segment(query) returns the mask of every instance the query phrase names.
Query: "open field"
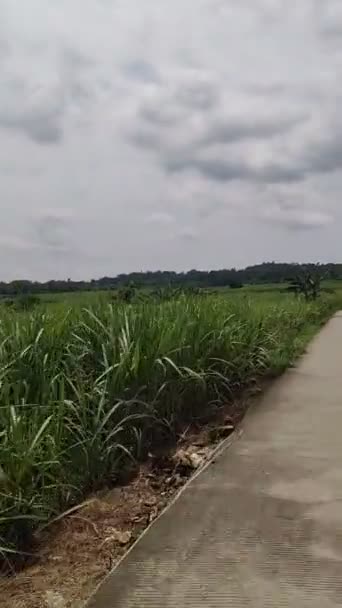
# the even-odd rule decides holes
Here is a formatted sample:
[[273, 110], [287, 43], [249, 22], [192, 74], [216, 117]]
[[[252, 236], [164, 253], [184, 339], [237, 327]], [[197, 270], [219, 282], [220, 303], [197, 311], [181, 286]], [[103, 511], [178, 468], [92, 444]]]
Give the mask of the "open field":
[[0, 316], [1, 381], [0, 386], [0, 546], [4, 562], [33, 548], [35, 531], [65, 510], [80, 502], [92, 492], [121, 481], [134, 462], [143, 459], [151, 448], [173, 439], [186, 424], [204, 417], [234, 398], [247, 386], [263, 376], [282, 372], [303, 349], [308, 339], [341, 303], [339, 294], [325, 295], [314, 303], [306, 303], [289, 294], [283, 294], [270, 289], [268, 293], [219, 293], [212, 295], [181, 295], [166, 302], [144, 301], [134, 304], [117, 303], [110, 294], [69, 294], [64, 302], [59, 295], [54, 303], [41, 304], [29, 312], [17, 312], [2, 305]]
[[[120, 289], [110, 289], [108, 290], [76, 291], [56, 293], [46, 293], [39, 295], [42, 301], [48, 303], [61, 302], [70, 304], [74, 304], [78, 303], [83, 306], [97, 302], [100, 298], [104, 301], [112, 301]], [[232, 289], [228, 287], [209, 287], [202, 290], [206, 292], [225, 293], [235, 296], [243, 294], [252, 296], [256, 294], [284, 294], [289, 286], [287, 282], [279, 283], [264, 283], [246, 284], [240, 289]], [[321, 285], [323, 290], [333, 291], [342, 294], [342, 280], [333, 280], [323, 280]], [[158, 288], [145, 287], [137, 289], [137, 293], [149, 295], [151, 292], [158, 291]]]

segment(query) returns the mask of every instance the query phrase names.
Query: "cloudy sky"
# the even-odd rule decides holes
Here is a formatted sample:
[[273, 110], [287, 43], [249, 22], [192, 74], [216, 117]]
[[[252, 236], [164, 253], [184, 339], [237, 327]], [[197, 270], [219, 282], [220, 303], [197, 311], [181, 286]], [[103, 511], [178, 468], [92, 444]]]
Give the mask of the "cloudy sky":
[[238, 267], [267, 260], [298, 261], [342, 261], [342, 110], [342, 0], [101, 0], [0, 0], [0, 279], [90, 278], [136, 270]]

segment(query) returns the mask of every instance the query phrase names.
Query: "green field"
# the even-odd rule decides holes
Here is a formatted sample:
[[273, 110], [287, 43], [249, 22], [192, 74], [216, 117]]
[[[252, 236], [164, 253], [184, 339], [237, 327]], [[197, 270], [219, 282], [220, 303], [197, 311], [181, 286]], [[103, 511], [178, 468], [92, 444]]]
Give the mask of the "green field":
[[148, 297], [131, 305], [116, 301], [112, 293], [79, 293], [45, 298], [30, 311], [21, 312], [4, 305], [0, 305], [0, 347], [1, 359], [0, 404], [0, 551], [6, 560], [32, 548], [34, 532], [62, 512], [81, 501], [92, 492], [119, 481], [125, 469], [136, 460], [143, 459], [151, 447], [173, 438], [187, 424], [231, 401], [246, 387], [263, 376], [280, 374], [303, 349], [309, 338], [342, 302], [341, 294], [324, 294], [315, 303], [306, 303], [276, 286], [265, 287], [262, 291], [253, 288], [202, 295], [181, 294], [162, 303]]

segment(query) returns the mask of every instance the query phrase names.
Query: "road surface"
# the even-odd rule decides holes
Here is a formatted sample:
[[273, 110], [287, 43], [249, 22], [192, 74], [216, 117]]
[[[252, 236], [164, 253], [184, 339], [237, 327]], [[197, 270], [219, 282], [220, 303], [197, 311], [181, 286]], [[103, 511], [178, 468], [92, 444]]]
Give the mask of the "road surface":
[[342, 313], [338, 313], [313, 342], [307, 354], [296, 367], [278, 380], [245, 418], [242, 435], [235, 435], [230, 446], [226, 447], [217, 459], [192, 481], [178, 499], [143, 536], [90, 600], [89, 608], [205, 608], [254, 607], [329, 608], [342, 605]]

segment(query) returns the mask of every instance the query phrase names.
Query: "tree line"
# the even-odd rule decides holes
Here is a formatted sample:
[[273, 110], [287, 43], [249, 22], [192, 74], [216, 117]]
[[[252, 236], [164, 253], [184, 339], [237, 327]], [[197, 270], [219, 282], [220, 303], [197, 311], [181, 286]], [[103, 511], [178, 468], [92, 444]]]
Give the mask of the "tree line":
[[20, 294], [36, 294], [116, 289], [130, 285], [133, 285], [138, 288], [147, 287], [155, 288], [168, 286], [177, 287], [194, 287], [199, 288], [228, 287], [232, 288], [250, 284], [277, 283], [291, 282], [300, 273], [306, 270], [319, 270], [321, 275], [328, 279], [342, 279], [342, 264], [296, 264], [271, 262], [247, 267], [243, 269], [226, 269], [206, 271], [192, 270], [187, 272], [157, 271], [136, 272], [127, 274], [120, 274], [114, 277], [103, 277], [97, 280], [86, 281], [62, 280], [52, 280], [45, 282], [35, 282], [27, 280], [16, 280], [9, 282], [0, 282], [0, 296], [14, 296]]

